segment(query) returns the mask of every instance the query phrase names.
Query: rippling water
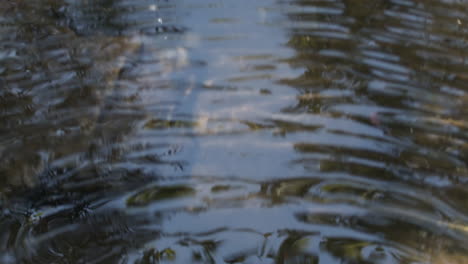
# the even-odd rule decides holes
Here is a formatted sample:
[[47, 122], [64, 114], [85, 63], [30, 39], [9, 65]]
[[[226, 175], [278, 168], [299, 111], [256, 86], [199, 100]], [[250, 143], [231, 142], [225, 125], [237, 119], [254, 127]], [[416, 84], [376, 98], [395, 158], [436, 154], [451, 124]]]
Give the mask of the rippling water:
[[468, 110], [468, 65], [468, 1], [458, 0], [255, 0], [110, 0], [88, 1], [56, 0], [8, 0], [0, 6], [0, 263], [368, 263], [455, 264], [468, 263]]

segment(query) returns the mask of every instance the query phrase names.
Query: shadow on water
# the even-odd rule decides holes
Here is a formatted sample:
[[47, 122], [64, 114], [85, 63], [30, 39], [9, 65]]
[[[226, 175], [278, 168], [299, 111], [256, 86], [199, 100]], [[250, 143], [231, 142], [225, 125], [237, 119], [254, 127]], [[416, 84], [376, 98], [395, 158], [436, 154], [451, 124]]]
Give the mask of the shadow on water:
[[468, 263], [468, 243], [466, 111], [466, 49], [468, 6], [464, 1], [392, 1], [386, 0], [288, 1], [102, 0], [98, 1], [14, 0], [0, 8], [0, 263], [401, 263]]

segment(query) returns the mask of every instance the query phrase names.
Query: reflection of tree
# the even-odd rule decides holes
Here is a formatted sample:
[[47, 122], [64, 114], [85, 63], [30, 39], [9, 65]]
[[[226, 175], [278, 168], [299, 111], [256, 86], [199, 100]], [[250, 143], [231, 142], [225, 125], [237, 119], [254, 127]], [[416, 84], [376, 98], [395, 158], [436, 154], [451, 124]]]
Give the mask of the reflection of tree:
[[119, 1], [111, 0], [100, 0], [96, 1], [89, 1], [71, 2], [66, 5], [63, 5], [51, 8], [51, 13], [62, 25], [66, 25], [68, 27], [78, 35], [84, 36], [91, 35], [96, 35], [96, 33], [104, 34], [109, 36], [112, 35], [120, 35], [127, 25], [123, 24], [123, 19], [120, 18], [124, 15], [122, 8], [118, 8]]
[[[451, 175], [462, 175], [458, 170], [466, 171], [463, 160], [466, 155], [466, 148], [459, 144], [457, 140], [465, 140], [466, 123], [460, 115], [463, 110], [463, 99], [440, 91], [440, 87], [450, 86], [459, 91], [465, 91], [458, 79], [448, 80], [440, 77], [460, 70], [460, 64], [436, 62], [436, 57], [443, 58], [446, 54], [448, 60], [454, 50], [449, 42], [435, 43], [442, 49], [450, 53], [435, 50], [434, 43], [424, 42], [418, 37], [445, 34], [448, 39], [461, 32], [440, 31], [438, 24], [447, 22], [446, 18], [437, 13], [440, 6], [422, 5], [414, 9], [381, 0], [383, 1], [344, 1], [340, 4], [326, 3], [297, 3], [301, 6], [310, 7], [336, 8], [339, 12], [290, 13], [289, 18], [293, 21], [308, 23], [309, 27], [292, 28], [289, 45], [296, 50], [296, 56], [289, 61], [292, 66], [304, 69], [304, 73], [297, 78], [285, 80], [285, 83], [298, 89], [300, 93], [296, 105], [285, 110], [293, 112], [305, 112], [335, 117], [345, 117], [366, 125], [380, 129], [388, 135], [413, 142], [413, 147], [403, 149], [394, 163], [410, 168]], [[363, 136], [351, 131], [332, 131], [341, 135]], [[409, 27], [410, 19], [418, 21], [418, 31]], [[409, 123], [406, 118], [414, 118], [417, 122]], [[449, 154], [454, 149], [459, 149], [455, 155]], [[418, 36], [410, 38], [411, 31]], [[404, 14], [414, 14], [409, 18]], [[430, 65], [429, 69], [420, 65]], [[368, 137], [380, 141], [383, 139]], [[398, 110], [405, 114], [397, 114]], [[387, 159], [381, 155], [379, 159]]]
[[[299, 91], [296, 104], [284, 110], [293, 113], [305, 113], [322, 116], [331, 122], [348, 124], [335, 128], [325, 126], [317, 133], [317, 138], [325, 139], [323, 143], [315, 139], [313, 131], [299, 130], [310, 134], [311, 142], [295, 142], [294, 147], [300, 157], [293, 162], [294, 166], [300, 166], [314, 175], [370, 179], [386, 184], [401, 184], [415, 191], [420, 188], [420, 195], [436, 196], [446, 206], [463, 215], [466, 203], [460, 201], [460, 197], [468, 192], [462, 183], [466, 177], [466, 143], [466, 118], [459, 116], [465, 110], [464, 95], [467, 90], [461, 83], [466, 66], [454, 56], [466, 56], [466, 52], [460, 52], [460, 42], [467, 37], [463, 29], [454, 30], [455, 19], [449, 19], [445, 14], [467, 14], [459, 5], [430, 1], [422, 3], [410, 0], [411, 6], [400, 5], [391, 1], [350, 1], [318, 2], [296, 1], [297, 6], [304, 7], [304, 11], [293, 11], [288, 18], [301, 26], [291, 28], [288, 45], [295, 50], [296, 56], [288, 61], [292, 67], [304, 69], [303, 75], [283, 81]], [[345, 217], [339, 214], [320, 217], [312, 214], [298, 215], [300, 221], [316, 224], [323, 222], [329, 225], [343, 225], [350, 229], [382, 234], [386, 241], [406, 246], [428, 255], [444, 255], [456, 246], [458, 237], [439, 230], [437, 225], [428, 227], [418, 221], [390, 216], [380, 216], [376, 213], [374, 218]], [[438, 205], [419, 201], [420, 197], [407, 198], [396, 190], [382, 190], [370, 183], [355, 183], [335, 179], [322, 186], [314, 198], [328, 202], [357, 203], [365, 207], [370, 204], [387, 205], [404, 208], [438, 219], [443, 209]], [[376, 263], [390, 257], [396, 249], [386, 246], [379, 247], [368, 241], [337, 238], [324, 241], [322, 250], [340, 259], [339, 263]], [[467, 257], [462, 254], [464, 247], [453, 250], [447, 257], [457, 263]], [[401, 263], [411, 263], [422, 260], [415, 255], [400, 256]], [[372, 246], [373, 261], [366, 260], [362, 254]], [[451, 87], [453, 93], [443, 92], [441, 87]], [[337, 143], [326, 139], [337, 138]], [[336, 13], [327, 10], [335, 7]], [[457, 218], [448, 213], [447, 218]], [[348, 142], [360, 142], [350, 146]], [[293, 134], [298, 130], [284, 132]]]
[[[10, 1], [0, 8], [2, 22], [0, 26], [2, 51], [0, 57], [0, 121], [0, 203], [2, 207], [0, 214], [0, 260], [8, 254], [14, 254], [19, 262], [50, 263], [60, 258], [74, 264], [85, 256], [90, 260], [102, 259], [111, 262], [121, 257], [130, 240], [137, 239], [136, 247], [157, 234], [137, 230], [141, 219], [135, 219], [114, 210], [95, 213], [109, 199], [144, 184], [155, 175], [146, 174], [137, 169], [113, 168], [114, 163], [123, 162], [126, 151], [125, 142], [145, 113], [139, 103], [137, 85], [128, 85], [132, 76], [128, 69], [141, 57], [142, 45], [133, 35], [122, 34], [125, 24], [118, 24], [118, 17], [129, 10], [113, 6], [120, 1], [79, 1], [72, 5], [59, 0], [51, 1]], [[27, 243], [39, 240], [47, 241], [41, 244]]]
[[[36, 184], [38, 179], [34, 176], [43, 172], [47, 174], [48, 166], [59, 160], [67, 159], [71, 162], [60, 166], [70, 167], [97, 159], [117, 159], [121, 150], [112, 146], [128, 135], [136, 121], [144, 115], [143, 109], [136, 104], [140, 99], [135, 85], [127, 85], [134, 77], [128, 69], [134, 67], [133, 62], [141, 58], [143, 49], [139, 39], [129, 33], [138, 34], [139, 30], [129, 30], [128, 34], [122, 34], [125, 29], [141, 22], [137, 20], [131, 25], [124, 18], [129, 9], [118, 5], [121, 1], [96, 1], [68, 2], [51, 0], [46, 4], [42, 1], [13, 1], [2, 7], [1, 11], [4, 22], [0, 28], [11, 34], [2, 35], [2, 44], [7, 52], [0, 70], [0, 81], [5, 88], [0, 95], [1, 102], [2, 142], [0, 167], [1, 175], [10, 175], [1, 179], [3, 190], [9, 185], [17, 186], [31, 186]], [[144, 21], [143, 26], [150, 26], [149, 21]], [[155, 17], [153, 24], [159, 24]]]
[[[60, 159], [72, 153], [78, 153], [89, 149], [90, 143], [99, 141], [98, 137], [106, 133], [118, 137], [127, 131], [124, 127], [114, 128], [108, 126], [105, 108], [106, 101], [112, 93], [116, 92], [116, 83], [120, 64], [116, 59], [136, 48], [134, 44], [123, 38], [105, 38], [89, 40], [76, 38], [72, 33], [60, 36], [54, 35], [49, 36], [50, 42], [44, 41], [36, 45], [30, 46], [26, 45], [24, 49], [17, 51], [28, 60], [27, 64], [21, 65], [16, 69], [7, 69], [4, 74], [7, 85], [10, 89], [4, 93], [2, 106], [7, 109], [2, 116], [4, 132], [4, 138], [12, 143], [5, 145], [3, 167], [22, 163], [30, 169], [14, 168], [10, 167], [5, 174], [10, 175], [10, 180], [14, 180], [16, 174], [23, 174], [23, 179], [28, 186], [32, 183], [31, 175], [46, 164], [39, 164], [47, 159]], [[124, 120], [125, 116], [119, 116], [120, 125], [128, 126]], [[57, 56], [52, 55], [51, 47], [58, 51]], [[12, 142], [21, 134], [21, 141]], [[52, 41], [63, 41], [63, 43], [52, 44]], [[121, 101], [127, 98], [116, 98]], [[9, 67], [14, 63], [7, 63]]]

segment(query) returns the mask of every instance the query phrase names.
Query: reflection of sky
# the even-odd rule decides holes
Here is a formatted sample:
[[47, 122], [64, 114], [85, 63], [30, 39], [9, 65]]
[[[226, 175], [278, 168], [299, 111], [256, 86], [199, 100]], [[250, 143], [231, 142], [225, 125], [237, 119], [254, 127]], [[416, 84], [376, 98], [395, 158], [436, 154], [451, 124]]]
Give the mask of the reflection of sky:
[[[164, 140], [181, 147], [182, 151], [165, 159], [173, 161], [184, 161], [185, 165], [181, 171], [169, 166], [160, 169], [163, 175], [197, 175], [236, 176], [243, 178], [262, 179], [309, 175], [311, 168], [320, 171], [319, 162], [306, 168], [293, 162], [309, 156], [294, 149], [295, 144], [301, 143], [358, 149], [379, 153], [391, 153], [395, 151], [389, 144], [356, 136], [335, 134], [328, 131], [352, 131], [357, 134], [381, 139], [385, 137], [380, 129], [343, 118], [339, 119], [316, 115], [281, 114], [282, 110], [297, 103], [296, 90], [277, 81], [299, 76], [304, 69], [292, 69], [284, 59], [292, 58], [297, 52], [286, 45], [289, 40], [291, 23], [283, 12], [284, 8], [273, 1], [230, 1], [203, 3], [195, 1], [172, 2], [172, 8], [178, 12], [171, 22], [189, 28], [187, 33], [160, 38], [151, 45], [164, 45], [167, 54], [183, 60], [178, 67], [173, 68], [168, 77], [175, 84], [172, 89], [158, 91], [155, 97], [176, 103], [170, 119], [193, 119], [199, 123], [188, 135], [176, 130], [165, 131], [163, 139], [153, 132], [142, 131], [142, 135], [150, 141]], [[283, 135], [273, 120], [320, 127], [316, 132], [288, 133]], [[359, 109], [351, 105], [342, 105], [348, 113], [360, 112], [365, 117], [374, 110], [364, 105]], [[266, 129], [251, 131], [245, 122], [271, 125]], [[271, 94], [262, 94], [261, 90], [268, 90]]]
[[276, 6], [270, 1], [218, 1], [201, 5], [196, 1], [185, 1], [180, 10], [190, 10], [186, 16], [181, 17], [180, 23], [190, 28], [188, 35], [199, 41], [188, 42], [192, 59], [209, 62], [206, 74], [210, 77], [218, 79], [228, 78], [235, 75], [241, 66], [250, 63], [241, 57], [259, 55], [268, 55], [272, 57], [270, 61], [292, 56], [292, 50], [283, 46], [287, 41], [286, 35], [282, 28], [277, 26], [269, 26], [265, 23], [271, 20], [286, 19], [275, 10], [268, 10], [266, 6]]
[[[173, 167], [161, 173], [170, 175], [176, 173], [238, 175], [253, 177], [262, 171], [262, 175], [269, 175], [272, 169], [283, 174], [288, 172], [287, 160], [294, 154], [293, 144], [281, 138], [271, 138], [271, 132], [240, 134], [234, 132], [248, 132], [248, 127], [242, 124], [242, 120], [259, 122], [265, 119], [270, 119], [282, 109], [291, 105], [295, 100], [295, 91], [276, 82], [282, 79], [296, 76], [301, 73], [293, 71], [288, 64], [280, 61], [293, 55], [294, 51], [285, 45], [288, 40], [285, 29], [272, 22], [285, 19], [273, 1], [216, 1], [212, 2], [184, 1], [175, 4], [178, 14], [176, 23], [187, 27], [189, 31], [182, 36], [179, 43], [173, 43], [187, 49], [188, 65], [172, 72], [170, 78], [175, 81], [185, 83], [185, 97], [176, 99], [181, 102], [175, 110], [174, 116], [191, 116], [198, 119], [203, 126], [194, 130], [203, 136], [181, 138], [176, 136], [171, 142], [183, 146], [183, 151], [174, 156], [175, 159], [188, 161], [190, 169], [186, 168], [182, 171], [174, 172]], [[260, 94], [262, 89], [270, 91], [271, 95]]]

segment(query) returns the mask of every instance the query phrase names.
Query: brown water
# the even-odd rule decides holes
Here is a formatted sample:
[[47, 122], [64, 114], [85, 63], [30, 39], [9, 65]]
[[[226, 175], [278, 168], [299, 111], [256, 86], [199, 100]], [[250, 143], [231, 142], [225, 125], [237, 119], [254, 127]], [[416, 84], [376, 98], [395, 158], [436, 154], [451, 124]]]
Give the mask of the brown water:
[[0, 9], [0, 263], [312, 263], [453, 264], [468, 263], [468, 87], [468, 1], [459, 0], [323, 0], [115, 0], [83, 1], [61, 0], [3, 0]]

